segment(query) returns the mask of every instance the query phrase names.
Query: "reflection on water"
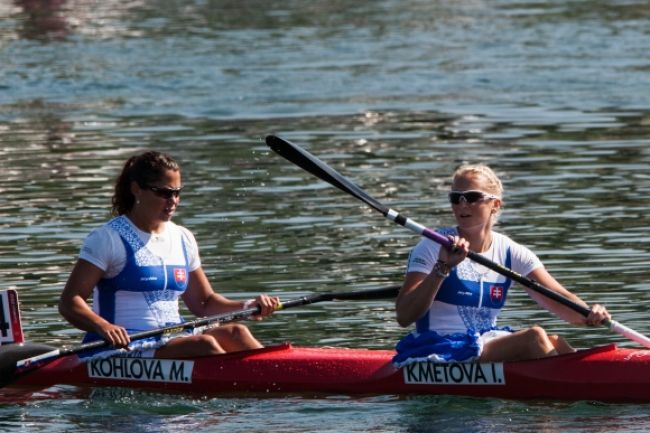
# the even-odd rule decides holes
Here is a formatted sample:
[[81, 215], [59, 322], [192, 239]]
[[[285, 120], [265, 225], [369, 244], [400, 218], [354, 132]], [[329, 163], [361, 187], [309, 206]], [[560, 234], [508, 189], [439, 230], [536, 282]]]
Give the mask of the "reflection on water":
[[[0, 124], [5, 142], [0, 152], [0, 166], [6, 175], [0, 198], [0, 270], [6, 285], [19, 287], [28, 337], [51, 344], [77, 341], [79, 336], [60, 321], [55, 308], [56, 300], [85, 234], [108, 218], [111, 183], [126, 155], [148, 143], [181, 159], [187, 188], [177, 220], [196, 231], [205, 267], [215, 285], [231, 296], [246, 298], [261, 289], [288, 299], [315, 291], [347, 290], [388, 285], [400, 280], [407, 253], [418, 238], [269, 152], [260, 137], [276, 130], [310, 150], [367, 189], [373, 196], [423, 223], [434, 227], [451, 223], [444, 192], [451, 169], [464, 160], [489, 162], [504, 176], [507, 194], [500, 229], [536, 250], [560, 279], [588, 299], [606, 303], [621, 321], [643, 332], [648, 288], [643, 275], [648, 253], [645, 209], [650, 181], [642, 169], [650, 162], [643, 144], [647, 114], [641, 111], [632, 117], [629, 113], [576, 113], [575, 117], [592, 119], [585, 140], [559, 126], [432, 112], [371, 112], [346, 116], [230, 122], [202, 121], [177, 117], [64, 119], [51, 114]], [[128, 431], [143, 414], [149, 419], [141, 431], [211, 431], [216, 423], [232, 432], [251, 428], [241, 422], [256, 413], [271, 421], [270, 431], [285, 431], [289, 425], [308, 432], [316, 419], [326, 426], [343, 408], [368, 421], [374, 431], [452, 431], [634, 431], [650, 422], [630, 407], [621, 412], [618, 406], [558, 405], [550, 415], [547, 405], [453, 398], [397, 400], [393, 398], [308, 400], [301, 399], [175, 401], [172, 397], [136, 408], [128, 395], [119, 402], [67, 392], [46, 404], [26, 402], [26, 408], [9, 411], [7, 426], [22, 426], [25, 419], [40, 425], [66, 401], [60, 424], [50, 425], [51, 431], [63, 431], [74, 426], [93, 431]], [[390, 347], [403, 332], [394, 322], [391, 300], [366, 302], [325, 303], [279, 313], [275, 318], [250, 325], [267, 344], [291, 339], [297, 344]], [[538, 309], [517, 290], [503, 319], [519, 327], [539, 322], [570, 337], [579, 347], [623, 339], [601, 330], [582, 330], [563, 324]], [[100, 413], [131, 413], [109, 425]], [[593, 132], [599, 118], [620, 125]], [[336, 426], [352, 430], [358, 425], [351, 421]]]
[[[182, 160], [187, 188], [177, 220], [196, 232], [206, 270], [216, 287], [236, 297], [247, 297], [262, 289], [288, 298], [319, 290], [343, 290], [390, 285], [400, 281], [408, 251], [418, 240], [413, 234], [386, 221], [351, 198], [269, 152], [261, 138], [273, 130], [302, 145], [360, 184], [373, 196], [427, 226], [438, 227], [453, 222], [444, 196], [452, 169], [463, 161], [485, 161], [503, 175], [506, 190], [505, 209], [498, 229], [536, 250], [555, 275], [589, 301], [606, 303], [619, 320], [642, 330], [647, 287], [643, 277], [650, 246], [643, 239], [649, 225], [644, 211], [650, 204], [650, 179], [640, 170], [650, 162], [643, 141], [648, 113], [585, 113], [577, 115], [598, 126], [597, 118], [606, 122], [599, 134], [577, 141], [575, 118], [571, 130], [565, 133], [561, 125], [548, 126], [435, 113], [370, 112], [360, 115], [265, 121], [207, 122], [175, 118], [64, 120], [51, 114], [2, 125], [6, 145], [0, 152], [0, 166], [6, 175], [0, 198], [0, 266], [7, 285], [18, 286], [25, 308], [26, 329], [35, 340], [74, 341], [79, 335], [60, 322], [54, 303], [86, 233], [107, 219], [112, 182], [126, 156], [148, 142]], [[347, 344], [388, 348], [404, 332], [394, 323], [391, 300], [362, 304], [316, 305], [302, 311], [288, 311], [255, 326], [268, 342], [280, 342], [288, 337], [305, 344]], [[618, 339], [600, 330], [578, 330], [551, 318], [531, 304], [521, 291], [515, 291], [503, 319], [521, 327], [540, 320], [571, 336], [582, 346]], [[488, 140], [479, 140], [482, 133], [494, 136]]]
[[516, 121], [523, 115], [535, 118], [529, 123], [561, 123], [583, 111], [596, 112], [618, 107], [648, 108], [646, 51], [648, 6], [644, 1], [609, 2], [605, 1], [530, 3], [506, 0], [491, 2], [472, 0], [448, 1], [357, 1], [307, 2], [298, 0], [269, 2], [215, 0], [168, 2], [157, 0], [110, 1], [68, 0], [18, 0], [0, 5], [3, 78], [0, 87], [12, 90], [0, 95], [1, 115], [13, 118], [22, 111], [22, 104], [42, 100], [63, 105], [71, 113], [135, 116], [167, 114], [198, 118], [236, 119], [294, 117], [375, 111], [436, 111], [468, 114], [489, 113]]
[[[211, 0], [165, 1], [16, 0], [0, 2], [0, 272], [4, 286], [19, 288], [27, 337], [54, 345], [77, 342], [80, 334], [61, 321], [55, 306], [85, 234], [108, 219], [111, 185], [125, 158], [143, 147], [169, 151], [183, 163], [186, 188], [177, 220], [195, 231], [206, 271], [217, 289], [232, 297], [245, 298], [264, 290], [288, 299], [318, 291], [350, 290], [391, 285], [401, 281], [406, 257], [417, 237], [268, 151], [262, 137], [274, 132], [309, 149], [383, 202], [434, 228], [452, 223], [445, 197], [449, 173], [463, 161], [488, 162], [505, 178], [505, 208], [498, 229], [534, 249], [561, 281], [591, 302], [602, 302], [625, 324], [647, 334], [648, 281], [650, 180], [648, 143], [650, 116], [647, 31], [650, 9], [644, 1], [549, 1], [411, 0], [306, 2], [302, 1]], [[532, 431], [644, 431], [650, 422], [635, 405], [542, 404], [451, 398], [347, 398], [209, 399], [132, 395], [113, 398], [65, 388], [45, 391], [17, 405], [0, 405], [0, 429], [32, 431], [214, 431], [216, 425], [227, 431]], [[395, 325], [392, 300], [326, 303], [284, 311], [251, 327], [268, 344], [289, 340], [306, 345], [389, 347], [406, 331]], [[581, 329], [563, 323], [537, 308], [520, 290], [512, 290], [502, 321], [517, 327], [539, 323], [566, 336], [578, 347], [626, 340], [603, 329]]]
[[449, 433], [481, 432], [490, 433], [519, 432], [523, 433], [578, 432], [601, 432], [640, 431], [650, 421], [646, 415], [639, 414], [637, 406], [635, 411], [619, 405], [606, 405], [597, 403], [581, 402], [571, 403], [542, 401], [522, 402], [514, 403], [506, 400], [439, 397], [408, 399], [408, 404], [403, 405], [406, 431], [410, 433], [430, 433], [442, 431]]
[[[486, 433], [621, 432], [644, 431], [650, 419], [638, 406], [610, 405], [589, 402], [511, 401], [504, 400], [438, 396], [422, 397], [371, 396], [350, 398], [345, 396], [314, 397], [299, 396], [203, 398], [176, 396], [115, 388], [85, 390], [71, 388], [48, 391], [58, 395], [59, 400], [31, 400], [16, 408], [0, 407], [0, 427], [8, 431], [18, 430], [49, 422], [41, 414], [56, 410], [57, 416], [49, 424], [51, 431], [85, 431], [92, 432], [109, 431], [117, 433], [150, 432], [198, 433], [220, 431], [247, 432], [253, 420], [259, 420], [265, 431], [329, 432], [352, 431], [430, 433], [443, 431], [449, 433], [482, 432]], [[121, 416], [105, 416], [114, 413]], [[363, 428], [358, 427], [363, 419]]]
[[122, 22], [143, 7], [144, 3], [138, 0], [124, 1], [110, 1], [97, 2], [89, 0], [14, 0], [12, 4], [5, 4], [0, 7], [0, 16], [16, 20], [15, 33], [6, 31], [2, 34], [3, 39], [20, 38], [42, 42], [68, 42], [78, 36], [102, 39], [119, 36], [120, 37], [137, 36], [141, 33], [130, 31]]

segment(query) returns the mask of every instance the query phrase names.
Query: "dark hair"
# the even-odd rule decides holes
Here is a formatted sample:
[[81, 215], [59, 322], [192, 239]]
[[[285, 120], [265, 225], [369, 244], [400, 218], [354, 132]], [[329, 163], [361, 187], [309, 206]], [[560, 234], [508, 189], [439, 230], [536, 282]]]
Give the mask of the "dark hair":
[[175, 171], [180, 171], [180, 166], [172, 157], [164, 153], [153, 151], [146, 151], [146, 152], [133, 156], [126, 161], [121, 173], [118, 177], [115, 184], [114, 194], [112, 198], [112, 215], [117, 216], [128, 213], [132, 208], [135, 202], [135, 198], [131, 191], [131, 183], [135, 181], [140, 187], [146, 187], [155, 183], [164, 176], [165, 172], [170, 170]]

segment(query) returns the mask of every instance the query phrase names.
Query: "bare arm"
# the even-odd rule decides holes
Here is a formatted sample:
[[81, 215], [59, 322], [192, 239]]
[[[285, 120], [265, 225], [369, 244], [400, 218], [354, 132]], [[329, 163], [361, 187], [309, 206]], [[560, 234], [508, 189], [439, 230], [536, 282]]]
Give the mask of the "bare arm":
[[118, 347], [123, 347], [129, 343], [129, 338], [126, 330], [122, 327], [112, 324], [94, 312], [87, 303], [92, 291], [105, 272], [87, 261], [80, 259], [75, 265], [68, 279], [61, 295], [58, 308], [61, 315], [73, 325], [79, 329], [98, 334], [112, 345]]
[[[396, 300], [396, 315], [398, 324], [403, 327], [408, 326], [424, 315], [429, 309], [445, 277], [437, 273], [435, 269], [429, 274], [418, 272], [408, 272], [404, 282]], [[454, 237], [453, 242], [454, 247], [451, 251], [445, 248], [441, 248], [439, 255], [439, 260], [446, 264], [450, 268], [454, 267], [465, 259], [469, 251], [469, 244], [464, 238]]]
[[407, 327], [423, 316], [430, 307], [444, 279], [444, 278], [434, 273], [427, 274], [418, 272], [411, 272], [406, 275], [405, 280], [399, 292], [396, 302], [396, 315], [398, 324], [403, 327]]
[[[183, 300], [192, 314], [201, 317], [225, 313], [241, 309], [244, 307], [244, 301], [239, 301], [231, 300], [214, 291], [203, 269], [200, 267], [190, 273], [189, 285], [182, 297]], [[262, 307], [261, 316], [268, 316], [274, 311], [279, 304], [279, 299], [276, 297], [270, 297], [266, 295], [259, 295], [256, 299], [257, 304]]]
[[541, 306], [567, 322], [574, 324], [587, 325], [597, 325], [601, 323], [605, 320], [611, 319], [611, 316], [603, 306], [596, 304], [590, 308], [582, 299], [565, 288], [544, 268], [541, 266], [526, 276], [538, 282], [542, 285], [591, 310], [590, 315], [586, 318], [579, 313], [530, 289], [526, 288], [527, 294]]

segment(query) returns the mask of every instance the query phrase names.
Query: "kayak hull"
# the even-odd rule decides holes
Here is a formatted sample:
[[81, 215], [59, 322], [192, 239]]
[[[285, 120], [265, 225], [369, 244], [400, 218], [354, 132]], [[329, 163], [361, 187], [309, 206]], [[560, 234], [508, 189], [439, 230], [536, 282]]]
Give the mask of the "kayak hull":
[[208, 395], [295, 393], [314, 395], [323, 394], [405, 394], [454, 395], [516, 399], [590, 400], [617, 402], [650, 402], [650, 350], [625, 349], [610, 345], [545, 359], [500, 363], [442, 363], [422, 362], [399, 369], [392, 365], [393, 350], [294, 347], [290, 343], [256, 350], [190, 359], [165, 360], [137, 358], [109, 358], [84, 362], [74, 355], [59, 359], [20, 377], [11, 387], [24, 387], [61, 385], [122, 387]]

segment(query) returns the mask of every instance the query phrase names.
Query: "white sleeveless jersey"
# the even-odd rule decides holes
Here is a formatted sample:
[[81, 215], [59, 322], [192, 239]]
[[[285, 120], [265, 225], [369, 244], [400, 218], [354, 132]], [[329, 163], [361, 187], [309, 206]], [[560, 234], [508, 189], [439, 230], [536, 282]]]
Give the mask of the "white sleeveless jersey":
[[189, 273], [199, 268], [201, 264], [195, 239], [188, 230], [171, 222], [167, 222], [163, 233], [154, 235], [141, 231], [125, 216], [120, 216], [95, 230], [87, 237], [80, 254], [80, 259], [86, 260], [104, 271], [104, 277], [93, 290], [93, 311], [111, 322], [134, 331], [146, 330], [178, 323], [181, 321], [179, 311], [178, 298], [184, 291], [189, 280]]
[[[427, 313], [416, 321], [416, 332], [434, 331], [441, 335], [447, 335], [457, 333], [466, 333], [469, 329], [481, 333], [495, 328], [497, 316], [503, 306], [512, 281], [496, 272], [477, 263], [468, 258], [456, 266], [448, 278], [444, 281]], [[537, 268], [543, 266], [538, 257], [527, 248], [515, 242], [503, 234], [493, 232], [493, 241], [489, 249], [481, 255], [518, 273], [525, 276]], [[406, 272], [418, 272], [429, 274], [438, 258], [441, 246], [430, 239], [423, 239], [413, 249], [410, 254]], [[458, 235], [457, 228], [445, 228], [438, 231], [444, 235]]]

